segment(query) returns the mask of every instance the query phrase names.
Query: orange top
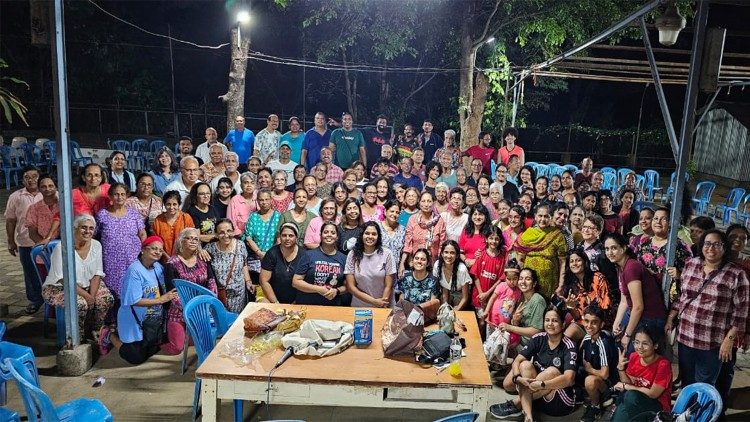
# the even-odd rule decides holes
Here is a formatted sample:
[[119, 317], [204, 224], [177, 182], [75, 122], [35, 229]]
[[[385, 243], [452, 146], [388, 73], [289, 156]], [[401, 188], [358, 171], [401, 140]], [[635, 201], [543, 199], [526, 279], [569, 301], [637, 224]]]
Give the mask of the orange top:
[[164, 251], [169, 256], [173, 256], [175, 249], [175, 242], [180, 232], [185, 228], [191, 228], [195, 227], [192, 218], [185, 212], [180, 211], [175, 221], [172, 225], [169, 224], [164, 213], [157, 216], [153, 223], [152, 230], [153, 234], [160, 236], [164, 241]]

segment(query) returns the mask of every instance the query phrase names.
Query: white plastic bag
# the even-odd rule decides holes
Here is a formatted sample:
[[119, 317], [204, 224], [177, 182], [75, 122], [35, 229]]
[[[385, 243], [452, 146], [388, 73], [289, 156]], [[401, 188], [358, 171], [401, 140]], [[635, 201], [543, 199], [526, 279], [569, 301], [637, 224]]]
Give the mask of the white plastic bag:
[[485, 356], [488, 363], [496, 363], [505, 366], [507, 362], [508, 351], [510, 342], [510, 334], [506, 331], [496, 329], [492, 334], [488, 336], [483, 345]]

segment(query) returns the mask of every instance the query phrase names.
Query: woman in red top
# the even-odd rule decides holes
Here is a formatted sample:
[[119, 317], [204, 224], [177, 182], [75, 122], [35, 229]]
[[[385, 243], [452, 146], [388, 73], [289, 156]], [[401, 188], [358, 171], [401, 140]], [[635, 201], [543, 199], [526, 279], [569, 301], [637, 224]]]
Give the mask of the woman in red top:
[[106, 208], [111, 204], [108, 195], [110, 185], [106, 181], [105, 174], [100, 165], [95, 163], [90, 163], [83, 168], [81, 185], [73, 190], [72, 196], [74, 216], [86, 214], [94, 216], [102, 209]]
[[485, 240], [492, 226], [489, 212], [485, 206], [481, 204], [475, 204], [470, 207], [468, 212], [469, 218], [463, 232], [462, 232], [458, 242], [461, 250], [461, 258], [469, 269], [470, 269], [486, 247]]
[[672, 372], [671, 365], [668, 359], [658, 354], [659, 344], [659, 330], [655, 327], [644, 326], [636, 330], [634, 341], [636, 351], [627, 356], [624, 351], [620, 351], [620, 357], [617, 368], [621, 382], [615, 384], [614, 389], [624, 393], [619, 396], [616, 409], [610, 421], [652, 421], [657, 413], [661, 411], [671, 412], [671, 394]]

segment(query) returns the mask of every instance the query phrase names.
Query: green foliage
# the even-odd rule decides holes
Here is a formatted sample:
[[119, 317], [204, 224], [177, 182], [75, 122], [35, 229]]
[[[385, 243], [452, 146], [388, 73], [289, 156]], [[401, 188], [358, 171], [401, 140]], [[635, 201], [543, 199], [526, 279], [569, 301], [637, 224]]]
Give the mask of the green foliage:
[[[4, 116], [8, 123], [12, 123], [14, 114], [20, 118], [23, 123], [28, 127], [28, 123], [26, 119], [27, 108], [26, 107], [15, 94], [5, 87], [0, 86], [0, 107], [2, 107]], [[28, 84], [24, 81], [14, 77], [6, 76], [2, 76], [0, 79], [0, 83], [7, 82], [24, 87], [28, 90], [29, 88]], [[0, 58], [0, 69], [6, 69], [8, 66], [4, 59]]]

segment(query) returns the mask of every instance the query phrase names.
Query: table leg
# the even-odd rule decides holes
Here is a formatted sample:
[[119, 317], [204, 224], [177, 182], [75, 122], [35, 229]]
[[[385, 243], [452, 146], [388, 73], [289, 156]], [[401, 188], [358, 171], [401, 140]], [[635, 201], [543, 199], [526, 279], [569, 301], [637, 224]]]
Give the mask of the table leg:
[[201, 379], [202, 390], [201, 394], [202, 410], [202, 421], [218, 421], [218, 415], [217, 380], [213, 379]]
[[476, 421], [479, 422], [485, 422], [488, 409], [488, 398], [489, 390], [485, 389], [475, 388], [473, 392], [473, 402], [472, 411], [477, 412], [479, 415]]

